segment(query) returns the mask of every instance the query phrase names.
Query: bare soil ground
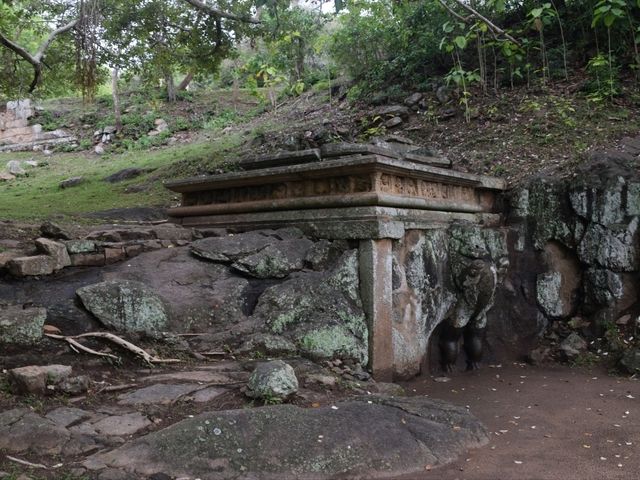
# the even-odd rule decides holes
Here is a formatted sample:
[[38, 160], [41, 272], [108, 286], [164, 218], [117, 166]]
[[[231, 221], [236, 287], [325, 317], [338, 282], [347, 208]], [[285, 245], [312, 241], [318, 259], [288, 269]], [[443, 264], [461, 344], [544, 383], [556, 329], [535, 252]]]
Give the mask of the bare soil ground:
[[411, 395], [426, 395], [470, 408], [471, 412], [481, 420], [490, 431], [491, 441], [488, 446], [469, 452], [467, 456], [450, 465], [429, 471], [420, 477], [403, 477], [402, 480], [523, 480], [634, 480], [640, 477], [640, 383], [637, 378], [616, 377], [599, 368], [581, 369], [558, 365], [537, 367], [516, 363], [483, 368], [476, 372], [454, 374], [448, 382], [436, 382], [433, 377], [420, 377], [403, 385]]

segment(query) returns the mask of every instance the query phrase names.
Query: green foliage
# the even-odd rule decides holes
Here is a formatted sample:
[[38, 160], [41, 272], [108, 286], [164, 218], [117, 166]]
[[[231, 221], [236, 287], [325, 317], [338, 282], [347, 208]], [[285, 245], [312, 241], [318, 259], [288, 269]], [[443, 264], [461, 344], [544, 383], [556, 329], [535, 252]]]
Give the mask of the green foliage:
[[589, 76], [589, 82], [587, 86], [588, 92], [587, 98], [592, 102], [598, 104], [603, 102], [611, 98], [619, 93], [618, 86], [618, 75], [619, 67], [613, 63], [614, 57], [612, 56], [608, 58], [603, 54], [599, 54], [589, 60], [587, 64], [587, 72]]
[[401, 82], [406, 85], [420, 83], [425, 77], [446, 72], [446, 57], [438, 49], [441, 26], [447, 19], [446, 15], [435, 2], [415, 2], [399, 3], [388, 0], [355, 0], [348, 3], [348, 11], [338, 18], [339, 28], [334, 32], [330, 51], [339, 68], [346, 72], [366, 91], [379, 89], [387, 84]]
[[217, 130], [222, 129], [238, 121], [239, 117], [238, 113], [234, 110], [229, 109], [225, 109], [206, 120], [203, 125], [202, 128], [206, 130]]

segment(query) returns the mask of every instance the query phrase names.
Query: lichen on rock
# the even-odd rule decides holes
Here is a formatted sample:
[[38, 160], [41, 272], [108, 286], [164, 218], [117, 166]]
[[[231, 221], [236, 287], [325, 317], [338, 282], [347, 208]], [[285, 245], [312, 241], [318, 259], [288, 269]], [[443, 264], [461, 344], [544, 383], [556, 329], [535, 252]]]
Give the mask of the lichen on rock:
[[92, 313], [105, 325], [121, 331], [144, 333], [151, 336], [157, 336], [166, 328], [169, 318], [169, 312], [162, 298], [144, 284], [140, 282], [125, 280], [120, 281], [114, 280], [91, 285], [81, 288], [76, 292], [86, 309]]

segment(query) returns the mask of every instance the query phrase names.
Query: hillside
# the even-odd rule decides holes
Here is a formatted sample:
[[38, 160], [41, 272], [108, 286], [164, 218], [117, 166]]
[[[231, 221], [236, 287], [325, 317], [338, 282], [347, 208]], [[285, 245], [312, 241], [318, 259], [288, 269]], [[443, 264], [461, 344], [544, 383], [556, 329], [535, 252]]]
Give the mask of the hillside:
[[[400, 105], [415, 92], [405, 92], [402, 97], [376, 99], [376, 105], [348, 102], [344, 88], [336, 84], [331, 91], [313, 90], [296, 97], [285, 97], [275, 109], [243, 91], [220, 90], [191, 92], [171, 104], [142, 93], [130, 93], [124, 97], [123, 131], [104, 147], [105, 153], [99, 155], [94, 152], [94, 133], [113, 123], [110, 97], [100, 98], [94, 105], [83, 105], [80, 99], [56, 99], [42, 103], [32, 123], [41, 123], [45, 130], [63, 128], [78, 137], [77, 146], [42, 152], [0, 153], [0, 166], [12, 160], [34, 160], [38, 166], [26, 166], [26, 175], [2, 183], [0, 190], [0, 217], [4, 219], [38, 220], [50, 217], [90, 220], [87, 213], [134, 207], [166, 207], [176, 200], [162, 185], [164, 180], [231, 169], [238, 158], [282, 150], [297, 150], [339, 141], [365, 142], [388, 135], [396, 135], [437, 151], [450, 158], [453, 169], [502, 177], [512, 186], [533, 174], [570, 175], [596, 150], [615, 150], [624, 136], [635, 136], [640, 130], [640, 99], [636, 94], [618, 98], [614, 104], [592, 104], [576, 88], [575, 83], [566, 83], [547, 90], [521, 88], [503, 92], [498, 96], [478, 94], [473, 98], [471, 120], [466, 122], [454, 91], [421, 92], [422, 98], [396, 127], [384, 127], [391, 117], [380, 113], [386, 105]], [[116, 183], [105, 182], [105, 178], [126, 168], [140, 169], [130, 177]], [[168, 129], [155, 136], [148, 135], [157, 119], [166, 119]], [[82, 183], [72, 188], [59, 188], [62, 180], [82, 176]]]

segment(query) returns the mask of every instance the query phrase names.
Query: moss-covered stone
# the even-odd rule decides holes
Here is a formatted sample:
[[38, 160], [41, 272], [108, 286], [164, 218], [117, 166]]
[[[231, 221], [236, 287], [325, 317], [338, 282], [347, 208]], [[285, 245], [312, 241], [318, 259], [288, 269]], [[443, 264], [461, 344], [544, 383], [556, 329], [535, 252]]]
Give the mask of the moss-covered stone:
[[[367, 363], [367, 354], [366, 345], [355, 336], [346, 326], [340, 325], [330, 327], [322, 328], [308, 332], [299, 342], [301, 352], [306, 356], [315, 360], [323, 360], [337, 358], [343, 358], [354, 359], [363, 364]], [[366, 327], [362, 318], [358, 323]]]
[[544, 313], [549, 317], [557, 318], [562, 316], [565, 311], [565, 307], [561, 294], [562, 276], [560, 272], [548, 272], [537, 276], [536, 289], [537, 300], [538, 304]]
[[0, 307], [0, 343], [14, 344], [19, 345], [32, 345], [40, 341], [43, 335], [43, 328], [47, 315], [47, 310], [44, 308], [24, 308], [19, 305]]
[[[333, 270], [326, 272], [310, 272], [269, 288], [262, 294], [254, 311], [253, 318], [262, 321], [268, 333], [283, 336], [298, 346], [303, 354], [316, 358], [342, 358], [367, 363], [368, 334], [359, 292], [358, 252], [351, 250], [342, 255]], [[328, 332], [335, 332], [335, 338], [329, 338]]]
[[302, 269], [304, 265], [304, 260], [309, 250], [312, 246], [313, 242], [305, 238], [291, 240], [279, 241], [251, 255], [239, 259], [232, 264], [232, 268], [243, 272], [258, 278], [283, 278], [292, 272], [297, 271]]
[[639, 224], [637, 216], [628, 224], [612, 225], [608, 228], [596, 223], [590, 224], [578, 248], [579, 259], [588, 265], [597, 266], [619, 272], [634, 271], [640, 269]]
[[164, 302], [158, 295], [143, 283], [134, 281], [107, 281], [81, 288], [76, 292], [85, 307], [99, 319], [103, 324], [121, 331], [132, 332], [142, 332], [152, 336], [158, 336], [167, 326], [169, 314]]
[[275, 360], [258, 364], [250, 376], [247, 386], [247, 395], [254, 398], [259, 398], [267, 401], [282, 400], [297, 392], [298, 388], [298, 381], [292, 367], [281, 360]]

